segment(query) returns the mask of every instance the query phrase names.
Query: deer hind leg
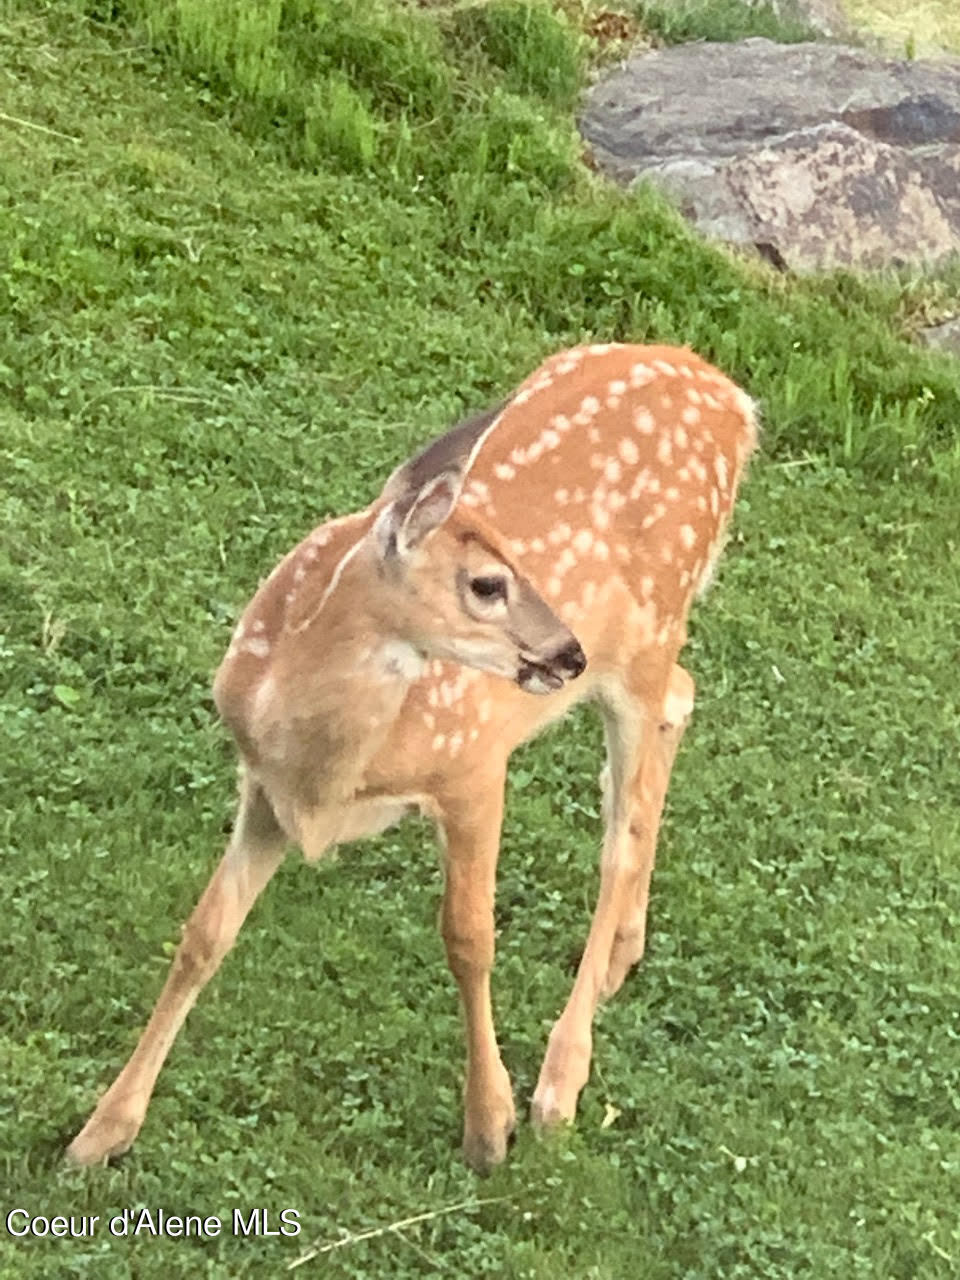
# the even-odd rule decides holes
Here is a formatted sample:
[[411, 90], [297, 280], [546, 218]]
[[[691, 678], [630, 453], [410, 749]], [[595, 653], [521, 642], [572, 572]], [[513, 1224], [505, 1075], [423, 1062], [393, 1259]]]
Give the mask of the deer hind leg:
[[467, 1057], [463, 1151], [466, 1162], [481, 1174], [503, 1161], [516, 1122], [511, 1083], [500, 1056], [492, 1014], [490, 978], [494, 957], [494, 909], [495, 881], [503, 808], [504, 768], [497, 771], [465, 780], [464, 794], [439, 799], [440, 821], [446, 844], [445, 886], [440, 923], [449, 965], [458, 985], [465, 1028]]
[[633, 840], [639, 871], [635, 893], [627, 896], [623, 904], [601, 993], [603, 998], [609, 998], [620, 988], [629, 971], [644, 955], [650, 882], [655, 860], [656, 844], [664, 801], [678, 747], [692, 712], [695, 688], [693, 678], [678, 664], [673, 664], [661, 715], [657, 723], [649, 726], [652, 738], [650, 755], [645, 772], [639, 777], [634, 791], [629, 833]]
[[579, 1094], [588, 1078], [592, 1045], [592, 1021], [599, 999], [614, 990], [643, 951], [650, 878], [653, 867], [657, 833], [672, 762], [692, 700], [692, 679], [675, 664], [644, 698], [624, 691], [604, 704], [608, 751], [604, 803], [605, 829], [599, 898], [571, 996], [550, 1034], [548, 1047], [533, 1099], [532, 1117], [536, 1127], [550, 1127], [573, 1120]]
[[165, 984], [146, 1027], [132, 1055], [68, 1149], [67, 1158], [77, 1164], [99, 1163], [126, 1150], [133, 1142], [143, 1122], [157, 1076], [179, 1030], [204, 985], [212, 977], [232, 945], [242, 923], [256, 899], [282, 861], [286, 838], [261, 787], [244, 777], [239, 813], [229, 847], [186, 925]]

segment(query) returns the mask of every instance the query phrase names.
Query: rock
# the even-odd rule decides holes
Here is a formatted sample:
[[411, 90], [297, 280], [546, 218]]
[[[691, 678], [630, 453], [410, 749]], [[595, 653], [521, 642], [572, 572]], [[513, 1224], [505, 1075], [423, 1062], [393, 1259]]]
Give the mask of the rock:
[[932, 262], [960, 249], [960, 58], [923, 62], [887, 60], [851, 46], [814, 43], [782, 45], [756, 37], [736, 44], [698, 43], [636, 55], [589, 92], [580, 126], [598, 168], [625, 184], [647, 177], [671, 193], [684, 212], [706, 233], [735, 244], [758, 247], [771, 261], [797, 269]]
[[956, 317], [938, 325], [922, 330], [920, 336], [923, 342], [932, 347], [960, 357], [960, 317]]

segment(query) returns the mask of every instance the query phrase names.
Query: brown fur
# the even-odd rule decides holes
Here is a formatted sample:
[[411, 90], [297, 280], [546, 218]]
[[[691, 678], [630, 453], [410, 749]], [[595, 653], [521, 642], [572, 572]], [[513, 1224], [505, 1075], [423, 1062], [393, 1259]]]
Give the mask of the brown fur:
[[[468, 1055], [464, 1147], [468, 1162], [481, 1169], [503, 1159], [515, 1118], [510, 1084], [497, 1047], [488, 989], [494, 949], [493, 896], [507, 760], [513, 749], [586, 695], [600, 704], [607, 741], [600, 896], [573, 991], [553, 1030], [533, 1101], [534, 1120], [544, 1126], [570, 1120], [589, 1070], [592, 1016], [598, 999], [615, 991], [643, 951], [648, 892], [659, 822], [672, 763], [693, 703], [693, 681], [677, 663], [692, 599], [710, 575], [755, 436], [753, 410], [744, 392], [689, 351], [662, 347], [602, 346], [560, 353], [532, 374], [503, 408], [470, 420], [396, 470], [372, 508], [318, 528], [281, 562], [247, 608], [214, 684], [217, 706], [238, 743], [244, 767], [240, 811], [232, 843], [187, 926], [165, 989], [135, 1052], [70, 1148], [72, 1159], [87, 1163], [128, 1147], [140, 1128], [157, 1073], [190, 1006], [230, 946], [249, 907], [278, 864], [288, 838], [314, 859], [335, 842], [374, 832], [415, 806], [435, 817], [446, 845], [446, 883], [441, 927], [464, 1009]], [[494, 574], [509, 582], [509, 600], [483, 605], [466, 585]], [[581, 664], [574, 633], [588, 658], [587, 675], [571, 684]], [[558, 688], [541, 698], [524, 690]]]

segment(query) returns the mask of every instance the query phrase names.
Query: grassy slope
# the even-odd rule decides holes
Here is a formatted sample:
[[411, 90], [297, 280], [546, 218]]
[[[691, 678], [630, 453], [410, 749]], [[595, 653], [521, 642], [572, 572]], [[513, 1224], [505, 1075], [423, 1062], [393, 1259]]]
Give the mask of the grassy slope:
[[[138, 31], [78, 19], [69, 4], [0, 8], [6, 111], [79, 140], [6, 124], [0, 133], [3, 334], [0, 341], [2, 743], [5, 930], [0, 931], [0, 1198], [40, 1213], [113, 1213], [142, 1203], [180, 1213], [299, 1208], [306, 1231], [299, 1241], [122, 1241], [0, 1242], [2, 1275], [258, 1275], [276, 1271], [306, 1243], [479, 1197], [497, 1200], [318, 1258], [302, 1274], [635, 1277], [949, 1276], [956, 1273], [959, 1079], [955, 998], [957, 788], [957, 380], [955, 367], [899, 343], [896, 327], [956, 286], [779, 281], [698, 245], [656, 201], [594, 192], [565, 162], [560, 92], [459, 52], [467, 72], [435, 110], [443, 136], [426, 142], [366, 89], [372, 136], [347, 98], [344, 129], [304, 168], [297, 102], [284, 102], [267, 134], [256, 101], [223, 98], [224, 84], [184, 79], [144, 49]], [[510, 1164], [480, 1186], [455, 1158], [461, 1054], [455, 1002], [433, 926], [439, 885], [428, 831], [415, 825], [353, 849], [317, 874], [290, 859], [180, 1038], [135, 1151], [115, 1169], [65, 1172], [60, 1149], [130, 1046], [228, 822], [233, 762], [211, 714], [207, 683], [234, 614], [261, 572], [319, 516], [366, 501], [395, 460], [462, 410], [492, 400], [547, 351], [588, 334], [692, 341], [762, 399], [768, 430], [719, 584], [699, 611], [688, 659], [701, 687], [698, 715], [676, 770], [655, 886], [651, 951], [642, 971], [599, 1017], [595, 1068], [575, 1133], [544, 1148], [522, 1133]], [[562, 1002], [595, 889], [597, 726], [587, 714], [521, 754], [513, 774], [501, 880], [497, 1013], [519, 1100], [529, 1098], [549, 1023]], [[531, 171], [545, 152], [495, 156], [503, 116], [526, 111], [555, 134], [556, 171]]]
[[946, 50], [955, 54], [960, 53], [960, 14], [952, 0], [912, 0], [905, 4], [889, 0], [845, 0], [844, 7], [852, 20], [860, 26], [875, 33], [895, 54], [901, 54], [907, 48], [920, 56], [934, 52]]

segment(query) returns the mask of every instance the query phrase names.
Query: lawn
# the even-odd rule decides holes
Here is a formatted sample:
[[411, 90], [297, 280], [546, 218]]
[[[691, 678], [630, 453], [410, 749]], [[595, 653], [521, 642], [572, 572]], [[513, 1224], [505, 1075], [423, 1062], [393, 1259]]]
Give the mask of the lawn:
[[952, 0], [912, 0], [905, 4], [890, 0], [846, 0], [843, 7], [853, 21], [874, 33], [894, 56], [902, 56], [905, 51], [918, 56], [945, 50], [955, 54], [960, 53], [960, 13]]
[[[266, 1276], [303, 1257], [299, 1276], [473, 1276], [661, 1280], [954, 1277], [960, 1268], [960, 1026], [956, 998], [960, 592], [960, 376], [957, 364], [909, 343], [914, 329], [958, 306], [960, 269], [867, 281], [843, 274], [795, 280], [701, 243], [652, 192], [614, 193], [583, 167], [571, 117], [592, 51], [571, 22], [542, 7], [334, 4], [0, 2], [0, 609], [0, 832], [0, 1277]], [[495, 402], [547, 353], [584, 338], [688, 342], [742, 383], [762, 404], [765, 431], [716, 585], [696, 609], [686, 661], [698, 681], [698, 706], [675, 770], [655, 874], [648, 958], [598, 1018], [593, 1073], [572, 1132], [539, 1144], [524, 1124], [507, 1165], [480, 1181], [458, 1159], [463, 1054], [455, 992], [435, 926], [441, 879], [431, 831], [413, 822], [312, 869], [290, 856], [173, 1049], [138, 1144], [114, 1168], [65, 1169], [61, 1152], [131, 1048], [163, 979], [180, 927], [219, 856], [232, 812], [235, 764], [208, 690], [237, 612], [276, 559], [322, 517], [367, 503], [396, 463], [462, 413]], [[497, 1020], [522, 1115], [584, 939], [598, 881], [600, 727], [585, 710], [514, 759], [498, 894]], [[113, 1216], [143, 1210], [223, 1220], [206, 1239], [110, 1234]], [[37, 1215], [100, 1215], [86, 1238], [16, 1237], [3, 1225], [11, 1208]], [[298, 1213], [298, 1236], [235, 1233], [255, 1210]]]

